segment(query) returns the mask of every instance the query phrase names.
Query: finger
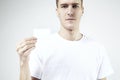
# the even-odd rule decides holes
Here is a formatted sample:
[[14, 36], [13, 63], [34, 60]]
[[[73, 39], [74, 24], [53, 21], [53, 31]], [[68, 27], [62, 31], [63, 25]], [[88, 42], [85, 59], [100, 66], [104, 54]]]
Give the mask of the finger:
[[27, 41], [22, 43], [20, 46], [21, 48], [27, 45], [35, 44], [37, 41], [35, 40], [30, 40], [32, 41]]
[[35, 47], [35, 44], [29, 44], [31, 45], [27, 45], [22, 48], [21, 47], [18, 51], [19, 55], [22, 55], [20, 56], [24, 55], [24, 53], [28, 50], [33, 47]]
[[27, 38], [22, 41], [25, 41], [33, 40], [37, 40], [37, 38], [36, 37], [29, 37], [31, 38]]
[[20, 42], [20, 45], [24, 43], [27, 43], [37, 41], [37, 38], [33, 37], [29, 38], [27, 38]]
[[32, 45], [33, 43], [33, 45], [38, 41], [34, 40], [30, 40], [30, 41], [23, 42], [18, 45], [17, 47], [17, 51], [19, 51], [19, 49], [20, 49], [27, 45]]
[[22, 44], [23, 43], [28, 41], [37, 40], [37, 38], [35, 37], [29, 37], [31, 38], [27, 38], [21, 41], [20, 42], [17, 46]]
[[26, 51], [25, 51], [23, 56], [25, 56], [25, 57], [29, 55], [34, 48], [35, 50], [35, 47], [33, 47], [31, 48]]
[[21, 56], [22, 55], [28, 50], [33, 47], [35, 47], [35, 45], [33, 44], [29, 44], [31, 45], [27, 45], [22, 48], [21, 47], [18, 52]]

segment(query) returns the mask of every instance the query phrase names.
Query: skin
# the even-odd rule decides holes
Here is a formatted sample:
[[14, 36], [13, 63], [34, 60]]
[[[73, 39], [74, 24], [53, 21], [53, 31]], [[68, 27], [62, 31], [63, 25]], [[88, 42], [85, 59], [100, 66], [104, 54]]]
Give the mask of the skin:
[[33, 77], [30, 77], [30, 73], [29, 66], [28, 61], [29, 63], [29, 55], [31, 51], [35, 48], [35, 44], [37, 41], [38, 40], [34, 37], [29, 37], [31, 38], [27, 38], [20, 42], [17, 46], [17, 51], [19, 55], [20, 63], [20, 80], [40, 80]]
[[81, 39], [82, 35], [81, 33], [80, 35], [79, 26], [80, 20], [83, 13], [83, 6], [81, 6], [81, 1], [79, 0], [59, 0], [58, 8], [56, 9], [57, 13], [58, 16], [61, 23], [61, 25], [59, 33], [64, 39], [70, 40], [74, 41], [72, 40], [77, 40]]
[[[79, 40], [82, 38], [82, 34], [81, 34], [79, 29], [80, 21], [81, 18], [84, 11], [83, 5], [82, 7], [81, 5], [81, 1], [79, 0], [59, 0], [57, 9], [56, 10], [57, 14], [61, 24], [59, 32], [59, 35], [65, 39], [72, 41]], [[17, 47], [17, 51], [19, 55], [20, 59], [20, 80], [41, 80], [39, 79], [38, 79], [34, 77], [30, 76], [30, 72], [28, 63], [29, 59], [29, 55], [31, 51], [35, 48], [35, 44], [37, 41], [38, 40], [34, 37], [29, 38], [23, 40], [23, 41], [19, 43]], [[104, 79], [99, 79], [102, 80], [106, 80], [106, 78], [102, 78]]]

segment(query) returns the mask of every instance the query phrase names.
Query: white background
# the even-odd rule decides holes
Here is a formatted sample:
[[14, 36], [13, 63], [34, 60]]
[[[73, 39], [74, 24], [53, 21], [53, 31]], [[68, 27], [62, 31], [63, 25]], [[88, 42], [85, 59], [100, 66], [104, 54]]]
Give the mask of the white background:
[[[54, 32], [56, 32], [58, 30], [59, 26], [59, 21], [57, 17], [55, 9], [56, 9], [55, 4], [55, 0], [0, 0], [0, 80], [19, 80], [19, 58], [16, 52], [16, 44], [21, 40], [27, 37], [33, 36], [32, 35], [34, 27], [35, 28], [49, 28]], [[109, 77], [109, 80], [120, 80], [120, 33], [120, 0], [84, 0], [84, 5], [85, 9], [84, 14], [81, 21], [80, 28], [81, 32], [87, 35], [96, 39], [100, 42], [104, 44], [108, 52], [109, 58], [110, 56], [111, 63], [115, 72], [114, 74]]]

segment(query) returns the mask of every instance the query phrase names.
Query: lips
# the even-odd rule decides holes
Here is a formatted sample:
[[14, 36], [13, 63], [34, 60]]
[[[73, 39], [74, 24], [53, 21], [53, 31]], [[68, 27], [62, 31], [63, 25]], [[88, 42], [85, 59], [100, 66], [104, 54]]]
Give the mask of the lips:
[[67, 18], [69, 19], [65, 19], [68, 20], [77, 20], [73, 18]]

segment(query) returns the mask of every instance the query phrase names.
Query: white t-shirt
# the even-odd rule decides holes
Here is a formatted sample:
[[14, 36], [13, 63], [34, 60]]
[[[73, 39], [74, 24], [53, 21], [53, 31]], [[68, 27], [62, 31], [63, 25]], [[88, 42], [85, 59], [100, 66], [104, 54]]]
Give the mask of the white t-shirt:
[[83, 36], [81, 40], [77, 41], [71, 41], [64, 39], [57, 34], [54, 34], [49, 37], [50, 38], [42, 39], [38, 39], [38, 41], [36, 45], [36, 47], [32, 52], [30, 56], [30, 68], [31, 76], [35, 77], [42, 80], [95, 80], [100, 79], [106, 77], [112, 73], [113, 73], [112, 67], [111, 66], [107, 55], [105, 49], [102, 45], [98, 43], [93, 40], [89, 39], [85, 36]]

